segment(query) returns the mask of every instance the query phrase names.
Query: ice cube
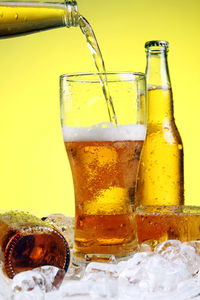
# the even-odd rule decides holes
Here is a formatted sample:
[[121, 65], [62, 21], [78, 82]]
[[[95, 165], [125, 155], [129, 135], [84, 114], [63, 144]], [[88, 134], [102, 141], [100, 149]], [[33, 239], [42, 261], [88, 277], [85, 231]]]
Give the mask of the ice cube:
[[109, 277], [118, 278], [119, 274], [117, 269], [117, 265], [113, 264], [103, 263], [97, 263], [93, 262], [87, 265], [85, 272], [84, 279], [92, 279], [97, 280], [97, 279], [102, 277], [103, 276]]
[[98, 299], [98, 300], [103, 299], [111, 299], [117, 295], [117, 285], [116, 276], [118, 276], [118, 272], [116, 269], [116, 265], [114, 265], [103, 263], [96, 263], [92, 262], [87, 265], [84, 276], [81, 280], [65, 280], [68, 278], [67, 273], [60, 290], [61, 299], [67, 299], [71, 297], [74, 299]]
[[14, 300], [33, 300], [31, 299], [43, 300], [45, 296], [45, 279], [40, 273], [33, 271], [27, 271], [18, 274], [14, 276], [12, 284], [12, 295], [11, 299]]
[[72, 263], [68, 269], [64, 279], [67, 280], [79, 280], [83, 277], [85, 270], [85, 264], [77, 265], [73, 263]]
[[139, 245], [138, 246], [138, 251], [143, 252], [150, 252], [154, 250], [154, 249], [150, 243], [146, 242], [143, 243]]
[[37, 285], [42, 291], [45, 291], [45, 281], [44, 277], [40, 274], [34, 271], [25, 271], [27, 272], [22, 272], [14, 276], [12, 284], [12, 291], [30, 291], [34, 289]]
[[[131, 258], [117, 263], [105, 263], [93, 262], [88, 264], [85, 269], [85, 265], [78, 266], [74, 265], [70, 268], [63, 281], [64, 271], [52, 266], [45, 266], [16, 275], [12, 281], [3, 275], [0, 269], [0, 300], [71, 300], [131, 300], [135, 299], [140, 300], [172, 300], [177, 299], [186, 300], [193, 299], [200, 300], [200, 288], [199, 255], [199, 241], [183, 243], [176, 240], [162, 243], [155, 248], [155, 252], [150, 251], [134, 253]], [[12, 299], [9, 295], [9, 287], [12, 282]], [[5, 289], [5, 291], [2, 291], [2, 282]]]
[[180, 248], [182, 244], [179, 240], [168, 240], [159, 244], [155, 247], [154, 252], [155, 252], [170, 260], [170, 258], [174, 258], [175, 256], [179, 255], [180, 251]]
[[167, 241], [160, 244], [155, 248], [155, 252], [159, 253], [159, 254], [167, 259], [167, 260], [175, 262], [178, 264], [183, 263], [191, 274], [192, 275], [194, 275], [199, 271], [200, 267], [200, 257], [198, 253], [196, 251], [195, 247], [193, 247], [194, 244], [186, 242], [187, 243], [180, 243], [182, 242], [175, 240], [171, 240], [173, 241]]
[[30, 300], [35, 299], [39, 300], [43, 300], [45, 296], [45, 293], [49, 292], [53, 290], [57, 290], [60, 286], [63, 280], [65, 271], [53, 266], [44, 266], [42, 267], [36, 268], [30, 271], [22, 272], [18, 274], [13, 278], [12, 287], [12, 300], [20, 300], [24, 299]]
[[41, 266], [43, 267], [35, 268], [34, 271], [42, 275], [45, 281], [44, 280], [45, 287], [45, 291], [48, 292], [59, 288], [63, 280], [65, 275], [65, 271], [54, 266]]
[[116, 264], [104, 263], [93, 262], [88, 264], [85, 271], [82, 281], [91, 282], [91, 286], [89, 292], [90, 296], [94, 299], [101, 299], [101, 297], [104, 299], [113, 299], [116, 295], [117, 297], [117, 280], [119, 275], [118, 273], [117, 266]]
[[183, 263], [179, 265], [173, 262], [168, 261], [161, 256], [157, 254], [152, 254], [154, 255], [144, 257], [143, 260], [138, 260], [136, 256], [135, 262], [139, 262], [134, 264], [132, 258], [132, 262], [129, 267], [124, 269], [120, 274], [119, 281], [121, 285], [125, 285], [132, 284], [133, 290], [138, 288], [150, 292], [168, 291], [176, 289], [177, 284], [181, 281], [186, 279], [190, 277], [190, 275]]
[[133, 269], [150, 257], [155, 254], [151, 253], [153, 252], [140, 252], [135, 254], [128, 260], [119, 262], [117, 265], [118, 272], [122, 272], [124, 270], [129, 269]]
[[192, 246], [194, 248], [196, 253], [200, 255], [200, 241], [191, 241], [183, 243], [190, 246]]

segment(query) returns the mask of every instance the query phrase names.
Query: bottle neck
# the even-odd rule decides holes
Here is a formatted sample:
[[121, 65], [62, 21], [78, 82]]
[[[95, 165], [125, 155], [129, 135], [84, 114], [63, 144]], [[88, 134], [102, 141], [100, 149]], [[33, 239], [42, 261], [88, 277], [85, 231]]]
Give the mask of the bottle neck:
[[147, 60], [146, 73], [147, 85], [148, 89], [156, 88], [160, 88], [167, 89], [171, 88], [171, 85], [169, 73], [167, 58], [167, 51], [165, 50], [148, 50], [147, 53]]
[[147, 52], [147, 60], [146, 75], [148, 95], [148, 122], [151, 123], [163, 124], [167, 122], [167, 123], [173, 120], [173, 105], [171, 85], [168, 66], [167, 57], [167, 51], [163, 46], [162, 49], [152, 49], [154, 50], [148, 49]]
[[77, 2], [73, 0], [65, 0], [66, 12], [65, 19], [65, 23], [66, 27], [70, 27], [75, 26], [75, 27], [79, 25], [79, 15], [77, 6]]

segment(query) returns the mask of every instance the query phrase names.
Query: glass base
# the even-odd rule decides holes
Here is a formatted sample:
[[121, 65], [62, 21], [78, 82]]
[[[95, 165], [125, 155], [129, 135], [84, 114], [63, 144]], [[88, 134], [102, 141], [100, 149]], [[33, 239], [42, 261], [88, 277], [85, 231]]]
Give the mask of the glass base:
[[76, 244], [74, 248], [73, 259], [73, 263], [76, 265], [86, 265], [91, 262], [113, 263], [116, 263], [120, 261], [129, 259], [138, 249], [138, 245], [136, 241], [137, 240], [134, 240], [127, 244], [117, 245], [101, 245], [93, 247], [76, 247]]
[[87, 263], [92, 262], [99, 262], [112, 263], [116, 263], [116, 259], [114, 255], [110, 254], [86, 254], [85, 256], [85, 260]]

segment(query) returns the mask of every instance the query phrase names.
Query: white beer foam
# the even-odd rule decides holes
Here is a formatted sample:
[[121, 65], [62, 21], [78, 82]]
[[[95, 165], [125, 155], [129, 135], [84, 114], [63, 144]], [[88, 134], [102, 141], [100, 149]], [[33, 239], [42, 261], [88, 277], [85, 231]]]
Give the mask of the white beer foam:
[[115, 125], [110, 123], [104, 122], [105, 123], [100, 123], [90, 127], [77, 127], [63, 126], [62, 129], [64, 141], [72, 142], [79, 141], [112, 141], [133, 140], [133, 141], [140, 140], [144, 140], [146, 135], [146, 127], [145, 125], [137, 124], [119, 125], [115, 126]]

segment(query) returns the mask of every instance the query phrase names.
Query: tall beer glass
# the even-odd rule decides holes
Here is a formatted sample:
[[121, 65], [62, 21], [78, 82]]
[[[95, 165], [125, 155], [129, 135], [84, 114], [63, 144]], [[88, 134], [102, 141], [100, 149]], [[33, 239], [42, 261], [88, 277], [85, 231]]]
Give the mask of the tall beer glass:
[[117, 125], [110, 122], [106, 101], [99, 78], [99, 73], [77, 74], [70, 74], [62, 75], [60, 80], [61, 92], [61, 119], [64, 142], [70, 163], [73, 178], [75, 195], [75, 213], [76, 217], [75, 228], [75, 256], [80, 259], [96, 257], [109, 258], [111, 254], [118, 258], [125, 257], [132, 253], [136, 247], [134, 209], [136, 176], [140, 154], [146, 132], [146, 109], [145, 86], [145, 77], [142, 73], [120, 72], [122, 73], [110, 72], [101, 74], [106, 78], [116, 115]]

